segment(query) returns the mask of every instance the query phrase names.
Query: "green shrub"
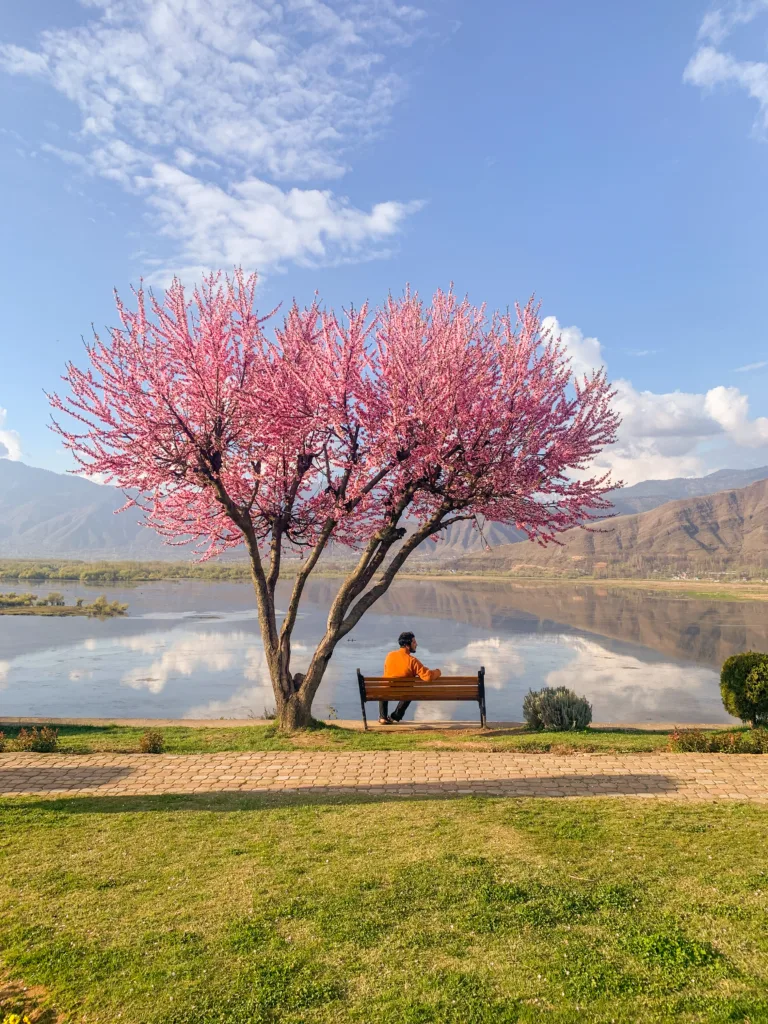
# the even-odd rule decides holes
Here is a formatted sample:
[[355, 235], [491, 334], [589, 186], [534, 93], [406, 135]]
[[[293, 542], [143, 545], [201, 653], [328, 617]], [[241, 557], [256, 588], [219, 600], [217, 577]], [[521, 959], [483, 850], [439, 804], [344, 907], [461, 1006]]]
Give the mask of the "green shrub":
[[725, 731], [706, 733], [698, 729], [684, 730], [675, 730], [670, 736], [670, 750], [677, 752], [694, 752], [717, 753], [758, 754], [768, 753], [768, 729], [758, 728], [748, 732]]
[[162, 735], [159, 731], [147, 729], [142, 735], [140, 741], [140, 749], [142, 753], [161, 754], [164, 749], [164, 740]]
[[675, 729], [670, 736], [670, 749], [675, 752], [711, 752], [710, 741], [710, 736], [698, 729], [682, 730]]
[[0, 753], [2, 753], [5, 749], [5, 736], [3, 732], [0, 732]]
[[56, 751], [58, 744], [58, 730], [48, 726], [44, 726], [38, 730], [36, 726], [28, 730], [24, 728], [20, 729], [15, 742], [15, 748], [20, 751], [28, 751], [42, 753], [47, 753]]
[[529, 690], [523, 701], [523, 714], [528, 728], [551, 731], [565, 731], [586, 729], [592, 720], [592, 707], [585, 697], [580, 697], [573, 691], [565, 687], [552, 688], [546, 687], [538, 691]]
[[724, 707], [733, 716], [750, 723], [754, 727], [768, 723], [768, 655], [756, 652], [746, 652], [729, 658], [724, 662], [721, 673], [721, 694]]

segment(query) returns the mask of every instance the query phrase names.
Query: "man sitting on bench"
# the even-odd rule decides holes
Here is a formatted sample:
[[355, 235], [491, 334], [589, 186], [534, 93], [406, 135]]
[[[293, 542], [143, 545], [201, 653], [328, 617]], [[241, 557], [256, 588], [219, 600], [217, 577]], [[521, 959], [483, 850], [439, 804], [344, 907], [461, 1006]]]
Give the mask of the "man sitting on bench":
[[[417, 646], [416, 638], [412, 632], [402, 632], [398, 639], [399, 649], [388, 653], [385, 659], [383, 677], [397, 679], [419, 679], [426, 682], [431, 682], [441, 677], [441, 670], [431, 670], [422, 665], [414, 656]], [[379, 701], [379, 724], [392, 724], [400, 722], [411, 702], [403, 699], [398, 704], [392, 716], [388, 716], [388, 701]]]

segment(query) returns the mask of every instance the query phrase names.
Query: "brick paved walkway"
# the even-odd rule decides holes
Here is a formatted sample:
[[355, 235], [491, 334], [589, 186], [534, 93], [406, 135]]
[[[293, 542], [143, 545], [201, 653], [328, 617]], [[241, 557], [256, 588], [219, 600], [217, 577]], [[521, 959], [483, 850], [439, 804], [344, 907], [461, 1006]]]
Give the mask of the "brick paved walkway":
[[226, 792], [350, 794], [357, 793], [402, 796], [482, 794], [543, 797], [624, 796], [691, 801], [721, 799], [768, 803], [768, 756], [689, 754], [566, 755], [466, 752], [259, 752], [179, 755], [106, 754], [73, 755], [0, 754], [0, 795], [122, 795], [193, 794]]

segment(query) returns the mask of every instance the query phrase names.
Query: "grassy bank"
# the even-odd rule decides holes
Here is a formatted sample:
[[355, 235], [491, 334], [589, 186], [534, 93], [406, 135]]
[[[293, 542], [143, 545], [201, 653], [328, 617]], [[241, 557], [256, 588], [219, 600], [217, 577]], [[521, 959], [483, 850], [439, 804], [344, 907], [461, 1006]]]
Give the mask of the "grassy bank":
[[128, 606], [117, 602], [111, 602], [103, 605], [48, 606], [26, 605], [9, 606], [0, 604], [0, 615], [13, 615], [55, 617], [64, 617], [81, 616], [93, 618], [110, 618], [126, 614]]
[[70, 1024], [458, 1024], [510, 1024], [514, 1022], [719, 1022], [768, 1020], [768, 930], [766, 926], [768, 811], [748, 805], [673, 806], [623, 800], [563, 802], [530, 800], [292, 801], [218, 797], [0, 801], [0, 960], [11, 977], [38, 990]]
[[[579, 733], [545, 732], [491, 728], [481, 733], [478, 729], [418, 732], [391, 730], [365, 733], [357, 730], [321, 724], [317, 728], [288, 736], [282, 734], [272, 725], [215, 728], [159, 727], [166, 753], [210, 753], [227, 751], [276, 750], [356, 751], [361, 750], [460, 750], [554, 752], [642, 752], [667, 749], [670, 740], [667, 732], [636, 730], [589, 729]], [[98, 726], [55, 726], [59, 731], [59, 751], [64, 753], [137, 752], [144, 729], [118, 725]], [[19, 728], [0, 724], [7, 740], [15, 738]]]

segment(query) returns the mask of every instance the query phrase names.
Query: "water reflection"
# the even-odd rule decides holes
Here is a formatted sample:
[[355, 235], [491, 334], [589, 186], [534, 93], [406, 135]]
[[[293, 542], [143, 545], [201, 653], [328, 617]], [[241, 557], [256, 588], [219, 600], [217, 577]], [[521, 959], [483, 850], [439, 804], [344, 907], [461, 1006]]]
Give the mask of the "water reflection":
[[[375, 674], [402, 628], [411, 628], [418, 633], [422, 660], [449, 673], [471, 672], [486, 665], [491, 719], [519, 720], [523, 695], [530, 686], [567, 685], [593, 700], [596, 720], [649, 721], [726, 721], [720, 702], [717, 675], [721, 661], [736, 650], [768, 648], [765, 609], [760, 602], [720, 603], [628, 590], [565, 585], [404, 580], [395, 585], [338, 648], [316, 702], [319, 715], [333, 704], [340, 717], [359, 717], [354, 669]], [[172, 583], [113, 589], [109, 597], [130, 602], [129, 617], [100, 622], [84, 619], [0, 618], [0, 715], [163, 717], [205, 718], [259, 716], [274, 703], [249, 586], [232, 584]], [[307, 588], [307, 600], [297, 627], [293, 668], [303, 668], [320, 635], [338, 581], [318, 580]], [[417, 720], [472, 716], [471, 707], [421, 704], [413, 708]], [[94, 596], [86, 586], [57, 587], [70, 599]]]

